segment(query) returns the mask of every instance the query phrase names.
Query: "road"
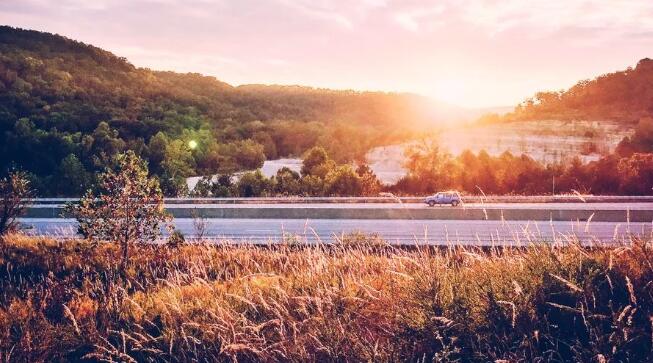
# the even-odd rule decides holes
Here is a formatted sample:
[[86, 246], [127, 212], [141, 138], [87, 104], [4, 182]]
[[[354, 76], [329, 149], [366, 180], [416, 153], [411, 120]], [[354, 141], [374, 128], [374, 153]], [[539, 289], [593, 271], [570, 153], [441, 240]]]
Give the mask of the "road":
[[[319, 208], [340, 209], [409, 209], [432, 208], [423, 203], [300, 203], [296, 204], [292, 203], [263, 203], [241, 204], [203, 204], [175, 203], [173, 204], [164, 204], [167, 209], [184, 208], [211, 209], [211, 208], [230, 209], [255, 209], [278, 208], [289, 209], [298, 208], [315, 209]], [[653, 210], [653, 203], [638, 202], [630, 203], [580, 203], [489, 203], [485, 204], [479, 203], [466, 203], [455, 208], [462, 209], [486, 209], [490, 210], [505, 209], [513, 209], [536, 210], [543, 208], [557, 210]], [[31, 204], [30, 208], [40, 208], [63, 207], [61, 204]], [[435, 208], [454, 208], [449, 205], [432, 207]]]
[[[518, 221], [470, 220], [465, 221], [449, 220], [381, 220], [339, 219], [219, 219], [206, 219], [206, 230], [205, 237], [216, 240], [249, 241], [258, 243], [277, 242], [292, 237], [311, 242], [330, 242], [338, 239], [344, 234], [353, 232], [374, 233], [391, 243], [402, 244], [420, 244], [443, 245], [452, 244], [471, 245], [525, 245], [531, 242], [567, 242], [576, 238], [586, 244], [597, 242], [624, 242], [632, 235], [650, 238], [652, 234], [651, 223], [629, 223], [607, 222]], [[23, 223], [32, 227], [29, 234], [68, 237], [75, 235], [76, 221], [69, 219], [22, 219]], [[173, 221], [176, 227], [189, 238], [197, 234], [192, 219], [178, 218]]]
[[[598, 222], [651, 222], [653, 218], [653, 202], [615, 203], [509, 203], [465, 204], [457, 207], [445, 206], [428, 207], [424, 204], [414, 203], [302, 203], [295, 204], [270, 202], [242, 204], [194, 204], [189, 202], [183, 203], [166, 204], [167, 211], [176, 218], [191, 218], [199, 215], [209, 218], [240, 219], [307, 219], [316, 220], [320, 219], [421, 220], [467, 220], [558, 221], [562, 222], [592, 220]], [[63, 209], [59, 204], [33, 204], [28, 207], [25, 216], [31, 218], [56, 218], [62, 215]]]

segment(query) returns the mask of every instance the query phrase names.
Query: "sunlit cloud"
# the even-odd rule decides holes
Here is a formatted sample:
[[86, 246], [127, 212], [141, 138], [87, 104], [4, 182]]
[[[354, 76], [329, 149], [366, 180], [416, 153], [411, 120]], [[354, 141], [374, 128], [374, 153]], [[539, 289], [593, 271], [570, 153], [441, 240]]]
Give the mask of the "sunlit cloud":
[[323, 20], [331, 21], [336, 24], [349, 29], [353, 28], [353, 23], [349, 18], [337, 11], [336, 7], [330, 6], [335, 4], [331, 2], [317, 2], [297, 0], [278, 0], [287, 7], [289, 7], [298, 10], [313, 18]]
[[395, 16], [395, 20], [404, 28], [411, 31], [416, 32], [422, 27], [423, 21], [429, 21], [430, 25], [439, 24], [443, 24], [442, 20], [434, 19], [433, 15], [439, 15], [445, 10], [445, 6], [441, 4], [432, 7], [411, 9], [398, 12]]
[[518, 0], [493, 1], [481, 0], [469, 0], [457, 3], [463, 20], [475, 25], [485, 27], [493, 33], [498, 33], [517, 28], [523, 28], [539, 32], [553, 32], [563, 30], [567, 28], [585, 28], [600, 31], [609, 29], [627, 32], [632, 31], [653, 29], [653, 1], [615, 1], [609, 0], [589, 1], [583, 0], [561, 1], [539, 0], [524, 1]]

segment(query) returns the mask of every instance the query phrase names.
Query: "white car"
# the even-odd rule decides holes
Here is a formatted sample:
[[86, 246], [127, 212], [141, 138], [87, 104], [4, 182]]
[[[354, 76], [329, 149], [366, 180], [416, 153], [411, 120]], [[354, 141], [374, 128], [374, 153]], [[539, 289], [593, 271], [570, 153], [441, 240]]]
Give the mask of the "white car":
[[455, 207], [459, 205], [462, 201], [461, 197], [459, 193], [455, 191], [450, 191], [446, 192], [439, 192], [436, 194], [425, 198], [423, 201], [431, 207], [437, 205], [450, 204]]

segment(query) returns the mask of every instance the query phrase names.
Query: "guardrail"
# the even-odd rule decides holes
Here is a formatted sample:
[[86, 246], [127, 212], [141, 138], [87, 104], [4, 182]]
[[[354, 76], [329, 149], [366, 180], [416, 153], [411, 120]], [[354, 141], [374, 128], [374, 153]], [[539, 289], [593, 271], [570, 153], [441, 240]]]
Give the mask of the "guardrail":
[[[284, 204], [288, 204], [351, 203], [421, 203], [425, 197], [260, 197], [244, 198], [239, 197], [235, 198], [165, 198], [165, 204]], [[586, 196], [566, 195], [550, 196], [463, 196], [463, 201], [467, 203], [653, 203], [653, 196]], [[78, 202], [79, 198], [36, 198], [31, 200], [31, 204], [46, 205], [50, 204], [59, 205]]]

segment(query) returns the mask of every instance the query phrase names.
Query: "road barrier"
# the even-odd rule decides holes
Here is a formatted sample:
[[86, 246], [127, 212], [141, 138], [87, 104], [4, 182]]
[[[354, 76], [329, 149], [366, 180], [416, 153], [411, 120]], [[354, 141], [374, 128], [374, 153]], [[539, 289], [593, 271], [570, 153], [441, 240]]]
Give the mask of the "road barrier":
[[[256, 219], [388, 219], [443, 220], [475, 220], [570, 221], [649, 222], [653, 221], [653, 207], [649, 209], [601, 209], [600, 205], [595, 208], [578, 209], [568, 208], [561, 209], [549, 208], [544, 204], [542, 208], [519, 208], [518, 206], [502, 208], [477, 206], [471, 207], [438, 207], [434, 208], [407, 206], [403, 208], [366, 207], [354, 207], [342, 208], [325, 206], [315, 207], [304, 207], [300, 205], [294, 207], [282, 206], [242, 207], [213, 205], [209, 206], [177, 206], [170, 204], [165, 208], [174, 218], [193, 218], [197, 216], [209, 218]], [[26, 212], [25, 218], [60, 218], [64, 207], [60, 205], [50, 205], [42, 204], [29, 207]]]

